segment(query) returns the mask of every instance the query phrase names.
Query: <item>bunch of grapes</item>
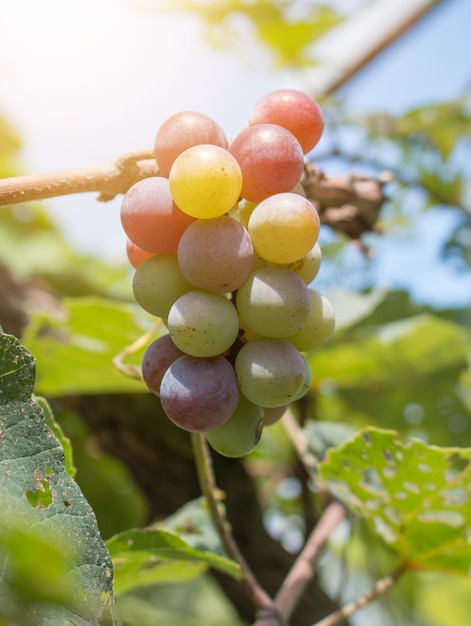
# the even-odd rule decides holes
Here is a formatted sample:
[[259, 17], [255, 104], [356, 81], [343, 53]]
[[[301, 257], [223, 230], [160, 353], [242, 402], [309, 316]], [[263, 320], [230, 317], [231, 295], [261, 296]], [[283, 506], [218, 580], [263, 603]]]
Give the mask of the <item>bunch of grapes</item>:
[[121, 221], [128, 238], [127, 249], [129, 259], [134, 268], [133, 289], [136, 301], [148, 312], [162, 319], [168, 331], [149, 345], [142, 361], [142, 377], [151, 391], [159, 397], [168, 419], [187, 431], [204, 432], [209, 444], [224, 456], [237, 457], [251, 452], [258, 443], [263, 427], [279, 420], [289, 403], [302, 397], [311, 385], [311, 368], [302, 353], [321, 346], [334, 331], [334, 314], [328, 299], [310, 286], [318, 271], [322, 255], [317, 241], [321, 224], [316, 209], [305, 196], [300, 182], [304, 169], [304, 156], [317, 144], [324, 128], [322, 114], [317, 102], [301, 92], [286, 89], [269, 93], [257, 102], [250, 113], [248, 126], [230, 142], [216, 122], [204, 114], [188, 111], [175, 114], [162, 124], [155, 137], [154, 154], [161, 175], [139, 181], [125, 195], [121, 210]]

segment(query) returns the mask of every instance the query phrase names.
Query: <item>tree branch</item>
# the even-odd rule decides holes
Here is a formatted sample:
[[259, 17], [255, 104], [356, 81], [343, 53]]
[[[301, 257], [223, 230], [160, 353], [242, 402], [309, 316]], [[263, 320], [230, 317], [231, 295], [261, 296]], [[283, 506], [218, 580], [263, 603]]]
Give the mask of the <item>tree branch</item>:
[[342, 624], [356, 612], [387, 592], [399, 579], [407, 570], [403, 565], [393, 573], [377, 581], [373, 588], [355, 601], [350, 603], [323, 619], [317, 622], [314, 626], [338, 626]]
[[339, 502], [333, 502], [327, 506], [299, 556], [288, 574], [275, 598], [275, 604], [284, 621], [288, 621], [298, 602], [314, 574], [315, 564], [321, 551], [335, 528], [345, 516], [345, 508]]
[[240, 565], [242, 573], [242, 581], [259, 614], [263, 614], [271, 619], [274, 626], [281, 626], [281, 622], [273, 600], [261, 586], [240, 551], [231, 533], [229, 523], [225, 516], [225, 512], [220, 506], [217, 496], [219, 492], [215, 480], [210, 453], [204, 435], [200, 433], [192, 433], [191, 436], [197, 471], [201, 490], [207, 501], [212, 520], [215, 525], [222, 543], [228, 555]]

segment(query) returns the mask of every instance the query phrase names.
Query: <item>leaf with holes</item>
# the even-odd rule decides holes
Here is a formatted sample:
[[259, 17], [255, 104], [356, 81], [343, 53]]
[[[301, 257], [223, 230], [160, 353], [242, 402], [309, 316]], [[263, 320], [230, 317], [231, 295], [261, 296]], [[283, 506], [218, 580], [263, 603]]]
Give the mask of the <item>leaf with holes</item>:
[[48, 427], [42, 407], [32, 399], [35, 371], [35, 359], [13, 336], [0, 333], [0, 496], [2, 504], [0, 512], [0, 567], [2, 574], [0, 585], [0, 618], [12, 623], [59, 626], [72, 623], [89, 626], [98, 625], [108, 618], [112, 602], [112, 567], [110, 557], [100, 536], [94, 514], [77, 485], [67, 472], [63, 449], [53, 431]]
[[366, 427], [343, 445], [328, 451], [325, 460], [319, 465], [319, 477], [332, 494], [368, 523], [385, 542], [399, 553], [406, 567], [417, 570], [432, 570], [464, 575], [471, 575], [471, 449], [443, 448], [428, 445], [419, 440], [400, 441], [397, 432]]

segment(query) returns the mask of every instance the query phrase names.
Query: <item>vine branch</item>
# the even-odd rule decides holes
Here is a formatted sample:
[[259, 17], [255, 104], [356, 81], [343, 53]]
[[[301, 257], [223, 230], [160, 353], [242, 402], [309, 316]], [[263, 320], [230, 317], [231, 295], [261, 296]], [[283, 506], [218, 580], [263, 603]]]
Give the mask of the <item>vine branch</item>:
[[240, 565], [242, 573], [242, 581], [258, 612], [270, 618], [275, 626], [281, 626], [281, 622], [272, 599], [261, 586], [239, 549], [230, 530], [230, 525], [225, 515], [225, 511], [220, 505], [220, 501], [217, 496], [219, 492], [215, 480], [211, 456], [203, 433], [192, 433], [191, 436], [200, 487], [209, 507], [211, 516], [223, 545], [228, 555]]
[[41, 200], [61, 196], [87, 192], [98, 192], [98, 201], [109, 201], [119, 194], [124, 194], [135, 183], [144, 178], [160, 175], [152, 152], [148, 151], [124, 154], [114, 162], [102, 165], [43, 174], [14, 177], [0, 180], [0, 206], [4, 206], [37, 200]]
[[314, 626], [339, 626], [343, 623], [356, 612], [384, 594], [395, 585], [398, 580], [407, 570], [402, 564], [399, 568], [389, 575], [377, 581], [373, 588], [352, 602], [347, 604], [342, 608], [323, 619], [317, 622]]
[[[98, 192], [98, 201], [108, 201], [120, 194], [125, 194], [132, 185], [145, 178], [160, 175], [155, 159], [151, 150], [127, 154], [108, 164], [57, 172], [0, 179], [0, 207], [21, 203], [86, 192]], [[376, 178], [355, 176], [331, 177], [325, 175], [314, 163], [306, 163], [302, 184], [308, 199], [316, 206], [322, 222], [334, 230], [345, 234], [353, 240], [358, 241], [362, 234], [374, 230], [381, 207], [386, 199], [382, 188], [389, 179], [381, 174]]]

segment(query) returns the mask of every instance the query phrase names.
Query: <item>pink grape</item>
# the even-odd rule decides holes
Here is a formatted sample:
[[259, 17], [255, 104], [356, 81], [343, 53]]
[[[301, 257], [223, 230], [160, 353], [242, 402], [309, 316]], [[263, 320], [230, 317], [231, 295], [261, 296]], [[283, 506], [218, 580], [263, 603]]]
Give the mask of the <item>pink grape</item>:
[[239, 163], [243, 177], [241, 196], [252, 202], [258, 202], [274, 194], [291, 191], [300, 180], [304, 166], [304, 157], [302, 149], [298, 141], [292, 133], [278, 125], [270, 124], [259, 124], [250, 127], [238, 134], [229, 147], [230, 151]]
[[141, 249], [153, 253], [164, 254], [176, 252], [181, 235], [194, 219], [180, 210], [173, 200], [170, 190], [168, 179], [161, 177], [149, 177], [134, 184], [126, 193], [122, 201], [120, 217], [123, 228], [130, 240]]
[[231, 292], [237, 289], [248, 277], [252, 270], [254, 261], [254, 251], [249, 233], [238, 221], [228, 216], [222, 216], [217, 218], [196, 220], [185, 232], [180, 241], [178, 249], [178, 259], [181, 270], [186, 279], [197, 288], [217, 293]]
[[249, 116], [249, 125], [265, 123], [277, 124], [287, 129], [296, 137], [300, 144], [305, 155], [316, 146], [322, 135], [324, 128], [324, 122], [321, 109], [317, 102], [305, 93], [292, 89], [281, 89], [266, 94], [256, 102]]
[[193, 111], [184, 111], [175, 114], [168, 118], [159, 128], [156, 135], [154, 145], [154, 152], [157, 164], [162, 175], [168, 177], [173, 163], [178, 156], [189, 147], [201, 144], [211, 144], [227, 148], [228, 142], [224, 132], [214, 120], [205, 114]]
[[151, 392], [158, 396], [160, 395], [160, 387], [163, 376], [170, 365], [178, 358], [185, 354], [175, 346], [169, 334], [160, 337], [149, 344], [143, 356], [142, 363], [142, 376], [147, 386]]
[[205, 432], [222, 426], [232, 415], [236, 409], [239, 401], [239, 391], [233, 367], [223, 356], [201, 358], [184, 355], [172, 363], [164, 375], [160, 387], [160, 397], [163, 408], [169, 419], [182, 429], [193, 432]]

